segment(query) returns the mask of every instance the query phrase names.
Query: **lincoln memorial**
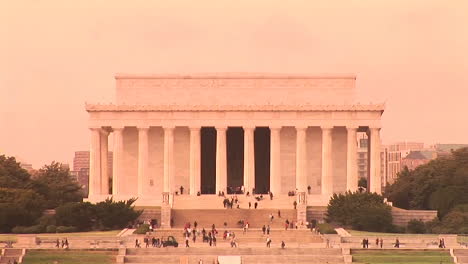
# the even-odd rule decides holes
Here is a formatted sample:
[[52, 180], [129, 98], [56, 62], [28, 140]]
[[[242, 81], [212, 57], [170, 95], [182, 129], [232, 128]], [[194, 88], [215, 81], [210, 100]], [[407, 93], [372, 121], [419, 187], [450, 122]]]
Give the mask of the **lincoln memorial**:
[[[116, 75], [116, 102], [111, 104], [86, 104], [86, 110], [89, 114], [89, 125], [91, 136], [89, 201], [98, 202], [112, 196], [116, 200], [138, 198], [136, 205], [160, 205], [179, 196], [193, 199], [221, 192], [230, 193], [241, 190], [264, 194], [271, 192], [277, 197], [293, 192], [305, 194], [309, 204], [327, 205], [330, 194], [358, 189], [357, 132], [366, 132], [369, 138], [368, 151], [368, 191], [381, 193], [380, 156], [380, 139], [381, 119], [384, 109], [384, 104], [360, 103], [356, 101], [356, 75], [317, 75], [237, 74], [198, 74], [193, 75]], [[113, 167], [109, 168], [107, 161], [107, 152], [113, 150]], [[113, 169], [112, 180], [108, 175], [108, 169]], [[184, 194], [180, 195], [182, 185]]]

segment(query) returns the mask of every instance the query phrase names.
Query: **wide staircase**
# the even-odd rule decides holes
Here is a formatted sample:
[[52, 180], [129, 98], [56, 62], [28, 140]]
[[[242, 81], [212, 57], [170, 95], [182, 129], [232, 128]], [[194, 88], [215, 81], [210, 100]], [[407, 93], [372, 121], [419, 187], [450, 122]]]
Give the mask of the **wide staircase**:
[[159, 248], [137, 249], [126, 249], [123, 258], [125, 263], [180, 264], [178, 263], [198, 264], [200, 259], [205, 263], [214, 263], [219, 256], [241, 256], [242, 264], [277, 264], [281, 263], [314, 264], [320, 264], [324, 263], [333, 264], [344, 263], [344, 258], [340, 249], [320, 248], [287, 248], [283, 249], [279, 248], [265, 248]]
[[[173, 201], [173, 209], [223, 209], [223, 202], [224, 198], [217, 195], [203, 195], [199, 196], [183, 195], [175, 195]], [[258, 209], [293, 209], [293, 204], [296, 199], [296, 196], [279, 195], [273, 197], [273, 200], [270, 200], [270, 197], [265, 193], [262, 200], [258, 201], [254, 198], [260, 195], [251, 196], [241, 195], [237, 195], [239, 203], [239, 208], [244, 209], [248, 209], [249, 201], [253, 209], [256, 201], [258, 205]], [[230, 199], [235, 195], [227, 195], [226, 198]]]
[[157, 206], [154, 207], [136, 207], [137, 210], [143, 210], [142, 214], [139, 216], [138, 220], [142, 222], [147, 221], [151, 221], [152, 219], [156, 219], [160, 225], [161, 221], [161, 207]]
[[[272, 240], [272, 247], [279, 247], [282, 241], [284, 241], [288, 247], [303, 248], [325, 247], [325, 243], [320, 236], [315, 234], [307, 229], [294, 229], [290, 230], [278, 229], [271, 229], [269, 235], [263, 233], [261, 229], [250, 229], [244, 234], [242, 229], [226, 229], [235, 233], [236, 241], [241, 248], [250, 247], [265, 247], [267, 236]], [[149, 234], [149, 237], [162, 238], [166, 238], [169, 236], [173, 236], [181, 246], [179, 247], [185, 247], [185, 238], [183, 229], [173, 229], [171, 230], [157, 230]], [[230, 239], [223, 240], [223, 236], [224, 228], [219, 228], [217, 238], [217, 248], [230, 247]], [[195, 244], [191, 239], [190, 242], [190, 247], [198, 247], [196, 248], [210, 247], [208, 243], [203, 243], [201, 235], [197, 237]], [[132, 247], [133, 246], [132, 242], [136, 239], [143, 242], [144, 235], [139, 236], [132, 236], [126, 246]]]
[[19, 263], [21, 262], [23, 255], [23, 249], [4, 249], [3, 248], [2, 253], [0, 256], [0, 263], [14, 263], [14, 261], [18, 262]]
[[468, 249], [454, 249], [453, 252], [454, 255], [457, 259], [457, 263], [460, 264], [468, 264]]
[[[234, 209], [172, 209], [173, 227], [178, 228], [184, 227], [185, 223], [192, 223], [196, 220], [199, 228], [210, 228], [214, 223], [217, 228], [224, 227], [225, 222], [229, 228], [237, 228], [242, 227], [238, 222], [242, 220], [249, 223], [249, 227], [256, 228], [260, 228], [264, 225], [269, 225], [273, 228], [284, 228], [286, 219], [290, 222], [296, 221], [297, 217], [296, 209], [242, 209], [232, 208]], [[273, 222], [270, 222], [270, 213], [274, 216]], [[278, 217], [278, 210], [280, 210], [281, 217]]]

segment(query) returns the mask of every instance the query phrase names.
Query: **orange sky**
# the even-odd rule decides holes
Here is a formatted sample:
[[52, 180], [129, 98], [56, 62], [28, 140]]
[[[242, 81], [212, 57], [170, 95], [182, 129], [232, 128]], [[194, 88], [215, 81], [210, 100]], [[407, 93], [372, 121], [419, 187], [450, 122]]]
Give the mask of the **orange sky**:
[[71, 162], [74, 150], [88, 150], [89, 140], [84, 102], [109, 102], [114, 100], [114, 73], [241, 72], [310, 73], [356, 73], [359, 97], [387, 103], [382, 132], [384, 143], [405, 140], [415, 140], [427, 143], [468, 143], [468, 119], [466, 110], [468, 101], [468, 0], [437, 1], [423, 0], [345, 0], [305, 1], [283, 0], [274, 1], [234, 0], [153, 1], [101, 0], [29, 0], [2, 0], [0, 4], [0, 153], [19, 156], [37, 168], [53, 160]]

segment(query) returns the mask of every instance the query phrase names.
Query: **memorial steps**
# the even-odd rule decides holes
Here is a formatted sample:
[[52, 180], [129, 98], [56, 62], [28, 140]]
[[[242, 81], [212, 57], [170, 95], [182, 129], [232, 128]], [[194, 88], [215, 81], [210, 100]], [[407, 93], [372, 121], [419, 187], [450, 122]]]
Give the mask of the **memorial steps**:
[[[212, 195], [203, 195], [199, 196], [183, 195], [178, 195], [174, 196], [172, 209], [224, 209], [223, 202], [224, 198], [214, 194]], [[248, 209], [248, 203], [251, 202], [252, 209], [254, 207], [254, 203], [257, 202], [259, 209], [293, 209], [293, 204], [296, 199], [295, 196], [280, 195], [272, 197], [274, 198], [271, 201], [267, 194], [263, 195], [263, 200], [259, 201], [255, 200], [253, 196], [237, 195], [239, 207], [242, 209]], [[227, 195], [226, 198], [231, 199], [234, 195]]]
[[468, 264], [468, 249], [454, 249], [453, 252], [453, 254], [457, 259], [458, 264]]
[[0, 263], [12, 263], [16, 260], [19, 264], [24, 254], [24, 253], [23, 249], [4, 249], [2, 252], [1, 256], [0, 254]]
[[[186, 223], [192, 223], [196, 220], [199, 228], [211, 228], [213, 223], [219, 229], [223, 227], [225, 222], [227, 223], [227, 227], [232, 228], [239, 228], [243, 226], [239, 224], [240, 219], [249, 223], [249, 228], [260, 228], [264, 225], [270, 224], [270, 228], [284, 228], [285, 222], [286, 220], [295, 221], [297, 217], [296, 209], [285, 209], [281, 210], [281, 218], [278, 218], [278, 209], [235, 209], [173, 209], [172, 211], [173, 227], [180, 228], [184, 227]], [[269, 217], [270, 213], [275, 217], [271, 223]]]
[[[244, 234], [242, 229], [227, 229], [230, 231], [234, 232], [236, 236], [236, 240], [240, 247], [265, 247], [266, 239], [268, 236], [272, 240], [272, 244], [278, 247], [283, 240], [289, 247], [306, 247], [310, 248], [325, 247], [325, 244], [320, 236], [313, 233], [309, 230], [305, 229], [290, 230], [276, 229], [271, 230], [269, 235], [264, 235], [260, 229], [250, 229]], [[157, 230], [149, 234], [149, 236], [158, 238], [172, 236], [178, 241], [181, 247], [185, 247], [185, 237], [182, 229], [173, 229], [171, 230]], [[223, 240], [223, 236], [224, 228], [218, 228], [217, 243], [217, 247], [230, 247], [230, 239]], [[190, 247], [209, 247], [209, 243], [202, 243], [202, 237], [200, 234], [194, 244], [190, 239]], [[144, 236], [138, 236], [139, 241], [143, 241]], [[126, 245], [130, 247], [134, 245]], [[134, 241], [137, 237], [131, 240]]]
[[124, 263], [152, 263], [156, 264], [163, 263], [184, 263], [193, 264], [198, 263], [199, 259], [203, 259], [203, 263], [214, 263], [218, 256], [241, 256], [243, 264], [261, 264], [266, 263], [270, 264], [289, 263], [319, 264], [326, 263], [333, 264], [344, 263], [344, 258], [341, 249], [328, 249], [322, 248], [318, 249], [290, 248], [283, 249], [279, 248], [154, 248], [149, 249], [125, 249]]

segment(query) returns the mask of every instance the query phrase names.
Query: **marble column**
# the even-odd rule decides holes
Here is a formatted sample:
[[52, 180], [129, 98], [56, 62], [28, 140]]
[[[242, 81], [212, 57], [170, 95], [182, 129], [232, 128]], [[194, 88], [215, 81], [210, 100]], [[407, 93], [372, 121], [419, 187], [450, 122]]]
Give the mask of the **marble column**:
[[109, 195], [109, 174], [108, 165], [109, 167], [108, 160], [108, 140], [109, 132], [105, 130], [101, 130], [100, 137], [101, 155], [100, 153], [101, 159], [101, 194]]
[[120, 177], [124, 177], [122, 172], [123, 154], [123, 133], [124, 127], [113, 127], [114, 146], [113, 147], [113, 171], [112, 190], [112, 194], [115, 195], [121, 194], [121, 183], [125, 181]]
[[332, 134], [333, 126], [322, 126], [322, 164], [321, 187], [321, 193], [324, 194], [329, 195], [333, 194], [333, 182], [332, 167], [333, 169], [332, 160]]
[[307, 192], [307, 186], [306, 163], [306, 131], [307, 127], [296, 127], [296, 187], [299, 192]]
[[190, 165], [189, 163], [190, 169], [189, 173], [190, 183], [190, 190], [189, 188], [190, 195], [196, 195], [199, 191], [201, 192], [201, 164], [201, 136], [200, 132], [201, 128], [199, 127], [190, 127]]
[[101, 157], [100, 159], [101, 154], [100, 147], [101, 147], [100, 142], [100, 128], [91, 128], [91, 136], [90, 159], [89, 182], [89, 198], [95, 195], [99, 195], [101, 192]]
[[254, 144], [254, 133], [255, 127], [243, 127], [244, 133], [244, 158], [243, 179], [244, 187], [246, 192], [251, 192], [252, 188], [254, 188], [255, 184], [255, 167]]
[[216, 127], [217, 136], [216, 141], [216, 195], [221, 191], [227, 192], [226, 188], [227, 186], [227, 164], [226, 141], [226, 133], [227, 127]]
[[163, 188], [163, 192], [168, 193], [173, 192], [174, 170], [174, 127], [164, 127], [164, 171]]
[[357, 152], [357, 126], [347, 126], [347, 185], [346, 190], [354, 192], [358, 190], [358, 185]]
[[281, 194], [281, 171], [280, 158], [280, 135], [281, 127], [270, 127], [270, 191], [275, 195]]
[[381, 185], [381, 164], [380, 141], [380, 128], [370, 128], [370, 185], [370, 192], [374, 192], [380, 194], [381, 194], [382, 190]]
[[149, 185], [148, 164], [149, 147], [148, 142], [148, 135], [149, 127], [138, 127], [138, 177], [137, 181], [138, 191], [138, 196], [142, 197], [145, 193], [145, 186]]

